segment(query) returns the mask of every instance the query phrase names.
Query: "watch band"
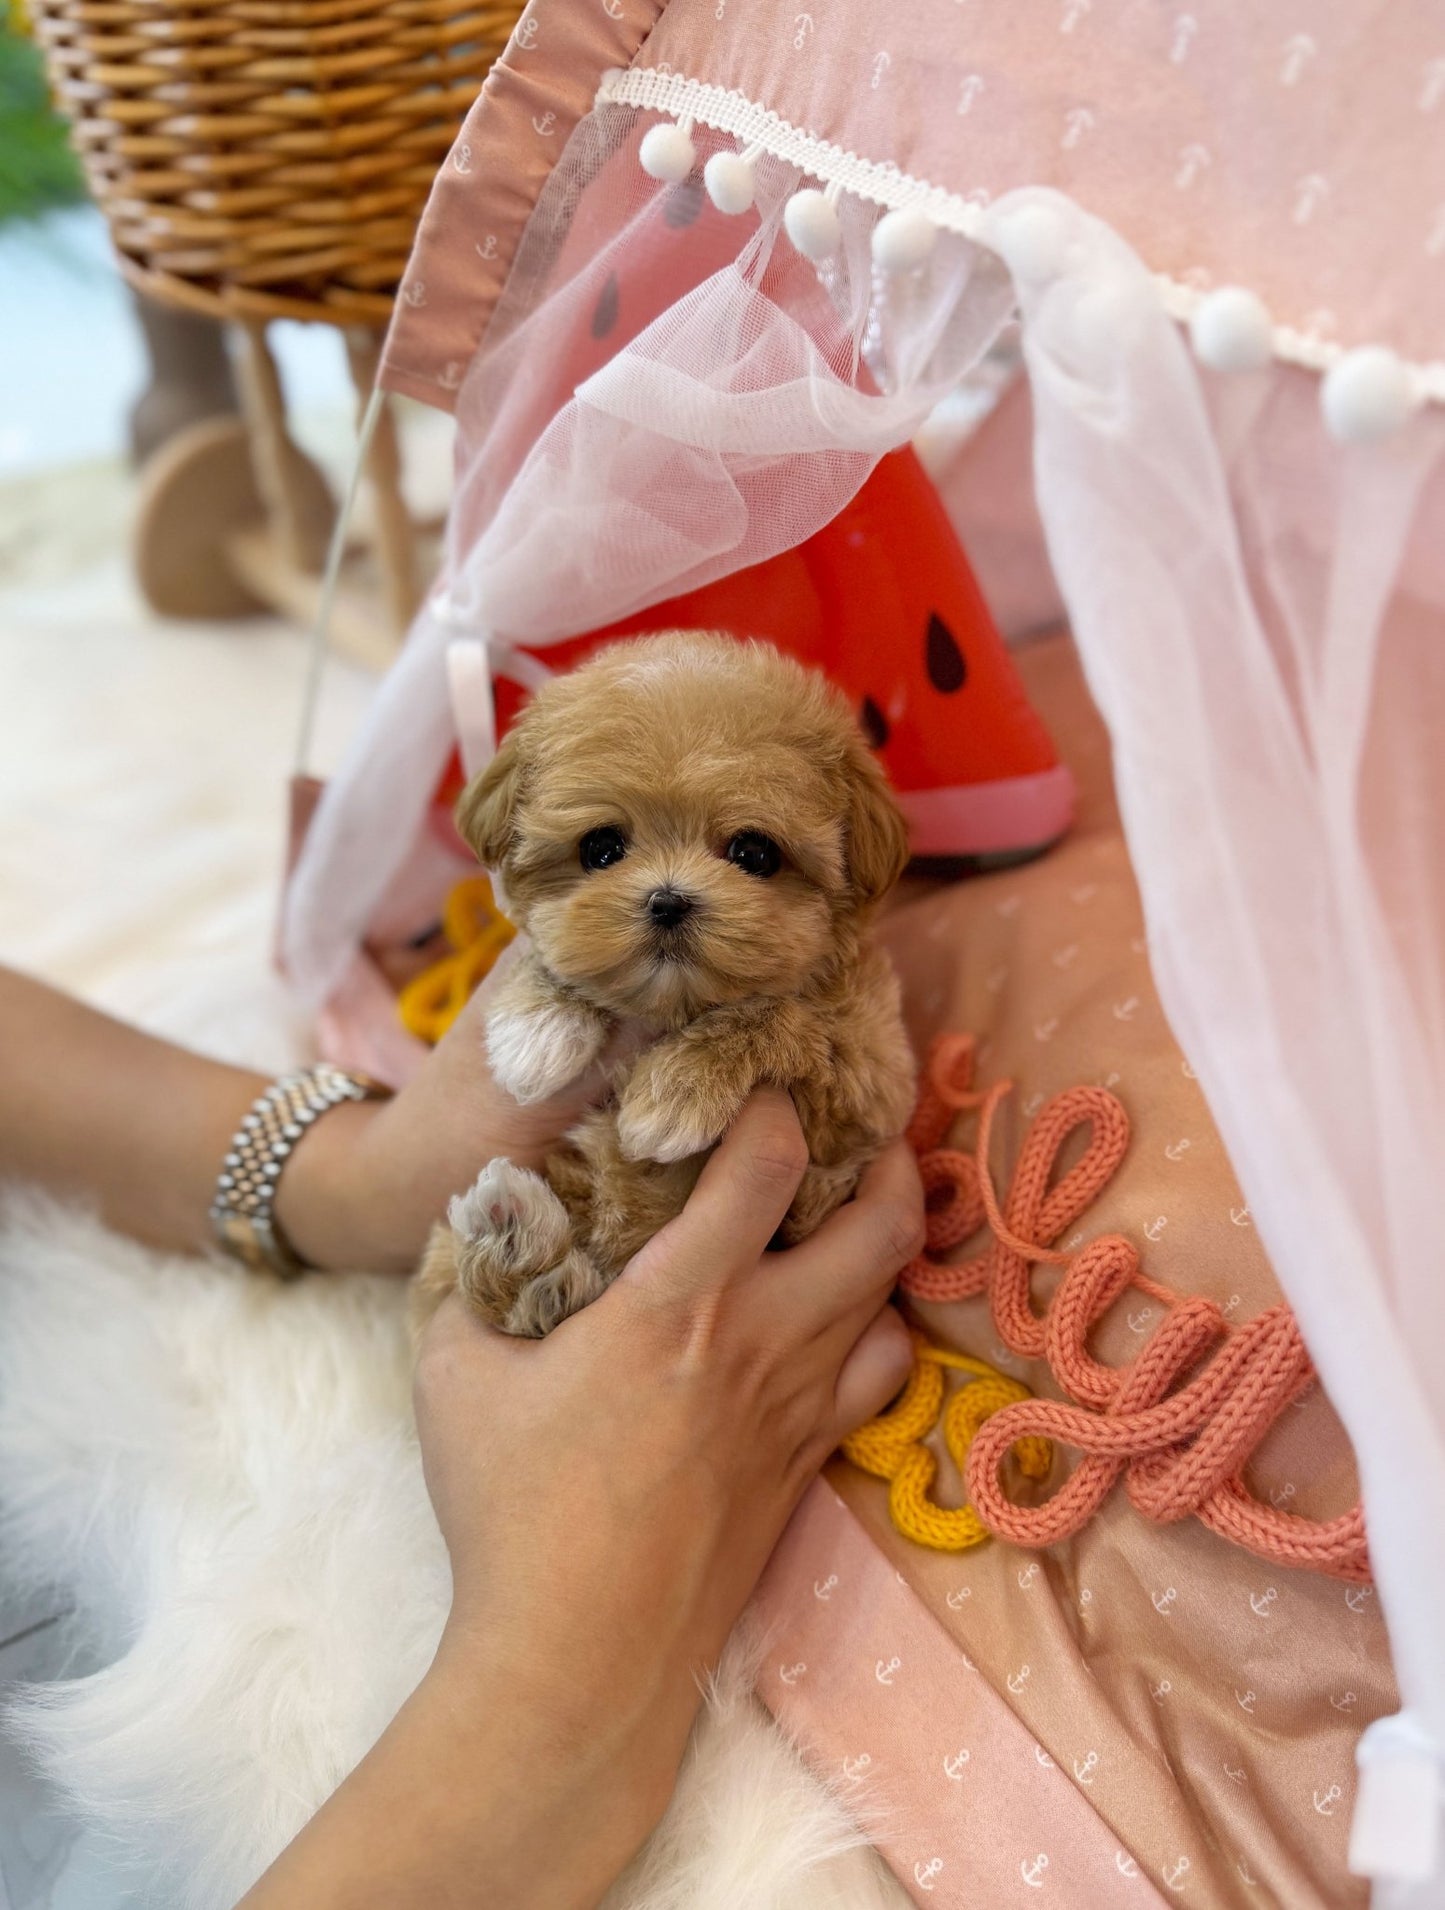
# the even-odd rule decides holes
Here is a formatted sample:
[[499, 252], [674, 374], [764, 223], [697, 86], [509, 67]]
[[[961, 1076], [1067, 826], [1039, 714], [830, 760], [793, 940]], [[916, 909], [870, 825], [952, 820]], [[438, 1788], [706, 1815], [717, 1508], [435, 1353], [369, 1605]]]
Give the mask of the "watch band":
[[268, 1271], [292, 1278], [308, 1270], [281, 1231], [274, 1217], [275, 1193], [284, 1164], [306, 1131], [322, 1114], [344, 1102], [386, 1098], [391, 1091], [371, 1078], [323, 1062], [279, 1079], [255, 1100], [233, 1139], [217, 1181], [209, 1215], [219, 1247], [254, 1271]]

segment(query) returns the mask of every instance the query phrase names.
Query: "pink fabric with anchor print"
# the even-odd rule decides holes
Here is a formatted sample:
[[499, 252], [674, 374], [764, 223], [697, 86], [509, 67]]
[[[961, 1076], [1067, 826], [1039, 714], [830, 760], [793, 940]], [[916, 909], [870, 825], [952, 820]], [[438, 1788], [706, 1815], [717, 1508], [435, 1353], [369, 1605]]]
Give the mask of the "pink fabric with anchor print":
[[[880, 1711], [868, 1686], [878, 1661], [902, 1658], [925, 1703], [929, 1757], [955, 1754], [955, 1720], [974, 1721], [980, 1683], [1054, 1763], [1082, 1816], [1024, 1788], [1001, 1805], [978, 1793], [974, 1740], [962, 1785], [969, 1847], [1037, 1832], [975, 1903], [1033, 1900], [1016, 1864], [1045, 1852], [1051, 1893], [1073, 1839], [1111, 1865], [1122, 1848], [1165, 1899], [1232, 1909], [1340, 1910], [1365, 1905], [1368, 1887], [1345, 1868], [1359, 1731], [1398, 1703], [1379, 1602], [1370, 1588], [1264, 1564], [1191, 1522], [1153, 1526], [1116, 1490], [1075, 1539], [1033, 1555], [997, 1541], [956, 1557], [920, 1548], [892, 1528], [885, 1484], [838, 1461], [826, 1477], [880, 1557], [867, 1596], [831, 1611], [824, 1667], [815, 1608], [837, 1561], [838, 1533], [813, 1518], [774, 1557], [765, 1596], [780, 1629], [766, 1694], [821, 1768], [869, 1753], [877, 1839], [904, 1882], [935, 1857], [914, 1808], [932, 1793], [911, 1762], [920, 1719], [902, 1707]], [[1079, 1218], [1066, 1246], [1116, 1230], [1139, 1244], [1147, 1272], [1178, 1293], [1205, 1293], [1232, 1319], [1248, 1320], [1280, 1298], [1277, 1284], [1200, 1093], [1165, 1024], [1152, 983], [1139, 905], [1110, 785], [1107, 745], [1067, 638], [1055, 635], [1016, 652], [1024, 682], [1079, 780], [1076, 830], [1044, 860], [947, 887], [910, 886], [882, 931], [900, 975], [915, 1045], [948, 1028], [978, 1034], [980, 1080], [1015, 1079], [995, 1142], [996, 1171], [1006, 1175], [1023, 1126], [1052, 1094], [1085, 1081], [1112, 1088], [1129, 1110], [1134, 1138], [1117, 1175]], [[1250, 1467], [1251, 1488], [1272, 1504], [1324, 1519], [1352, 1504], [1358, 1489], [1348, 1443], [1330, 1403], [1315, 1389], [1282, 1416]], [[1048, 1368], [1015, 1360], [998, 1344], [984, 1300], [916, 1308], [930, 1339], [978, 1356], [1047, 1393]], [[1120, 1301], [1090, 1340], [1099, 1360], [1122, 1365], [1158, 1326], [1159, 1305], [1137, 1293]], [[879, 1632], [915, 1606], [912, 1650], [927, 1651], [926, 1673]], [[1089, 1905], [1132, 1902], [1118, 1871]], [[939, 1498], [957, 1504], [958, 1482], [945, 1454]], [[777, 1667], [802, 1660], [811, 1670], [788, 1688]]]
[[1276, 322], [1348, 345], [1382, 342], [1419, 361], [1445, 355], [1445, 184], [1429, 157], [1445, 135], [1445, 45], [1438, 9], [1398, 0], [1330, 0], [1286, 10], [1252, 0], [1219, 0], [1192, 8], [1132, 0], [914, 0], [906, 8], [872, 1], [670, 0], [636, 63], [731, 89], [844, 150], [984, 203], [1022, 185], [1054, 186], [1109, 223], [1151, 268], [1195, 286], [1244, 285], [1262, 297]]
[[590, 110], [601, 73], [610, 66], [629, 64], [666, 0], [606, 0], [560, 12], [531, 0], [502, 56], [493, 67], [433, 185], [384, 349], [380, 380], [384, 388], [449, 411], [512, 265], [536, 198], [579, 120]]
[[[758, 1692], [822, 1776], [839, 1787], [902, 1882], [921, 1906], [995, 1906], [1024, 1900], [1047, 1887], [1047, 1903], [1068, 1910], [1098, 1910], [1107, 1903], [1156, 1908], [1165, 1900], [1086, 1798], [1093, 1768], [1082, 1760], [1071, 1782], [954, 1642], [937, 1625], [831, 1487], [819, 1481], [800, 1505], [749, 1611], [768, 1644]], [[1181, 1853], [1173, 1878], [1177, 1886], [1189, 1875], [1189, 1858]], [[1021, 1690], [1030, 1675], [1026, 1663], [1013, 1675]]]
[[383, 384], [446, 409], [494, 307], [537, 194], [607, 69], [635, 65], [732, 90], [814, 136], [983, 204], [1020, 185], [1054, 185], [1109, 222], [1152, 268], [1197, 289], [1242, 284], [1262, 296], [1276, 322], [1339, 344], [1383, 343], [1420, 362], [1445, 357], [1445, 189], [1427, 154], [1445, 130], [1445, 46], [1430, 8], [1399, 0], [1333, 0], [1284, 14], [1248, 0], [1220, 0], [1192, 11], [1134, 0], [912, 0], [906, 9], [872, 0], [831, 0], [805, 9], [795, 0], [588, 0], [564, 11], [532, 1], [440, 171], [387, 345]]

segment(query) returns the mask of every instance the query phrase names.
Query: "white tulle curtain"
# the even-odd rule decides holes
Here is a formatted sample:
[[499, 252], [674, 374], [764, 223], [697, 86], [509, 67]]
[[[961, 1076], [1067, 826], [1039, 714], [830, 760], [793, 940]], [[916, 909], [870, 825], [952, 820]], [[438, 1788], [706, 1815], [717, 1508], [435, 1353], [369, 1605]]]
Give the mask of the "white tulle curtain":
[[[820, 281], [782, 234], [782, 207], [802, 182], [796, 169], [764, 158], [757, 167], [757, 216], [736, 220], [737, 250], [566, 396], [555, 382], [613, 286], [626, 285], [629, 254], [657, 240], [660, 195], [673, 195], [661, 223], [683, 233], [697, 210], [697, 186], [659, 187], [635, 161], [641, 123], [629, 108], [602, 107], [583, 123], [544, 192], [490, 336], [458, 392], [457, 482], [443, 575], [317, 814], [289, 891], [283, 944], [291, 977], [314, 1000], [338, 982], [385, 888], [410, 851], [454, 737], [443, 655], [453, 639], [478, 636], [498, 648], [544, 645], [589, 630], [797, 544], [827, 523], [860, 487], [882, 453], [908, 442], [933, 407], [981, 357], [1012, 311], [1013, 291], [996, 257], [956, 237], [939, 244], [925, 273], [892, 285], [875, 279], [868, 242], [876, 210], [846, 197], [839, 205], [844, 244]], [[608, 192], [607, 217], [593, 216], [588, 190]], [[597, 242], [578, 257], [576, 230], [597, 230]], [[699, 161], [717, 141], [698, 129]]]
[[606, 109], [583, 126], [539, 207], [509, 301], [460, 393], [461, 455], [446, 574], [319, 815], [292, 888], [286, 944], [294, 975], [316, 994], [335, 981], [414, 836], [452, 738], [442, 652], [459, 630], [535, 646], [601, 623], [798, 542], [827, 520], [988, 346], [1017, 297], [1034, 410], [1036, 494], [1054, 570], [1114, 746], [1123, 815], [1147, 913], [1154, 969], [1171, 1021], [1203, 1084], [1263, 1239], [1359, 1456], [1371, 1544], [1409, 1718], [1369, 1735], [1380, 1784], [1360, 1822], [1360, 1854], [1378, 1874], [1430, 1871], [1445, 1728], [1445, 1288], [1433, 1201], [1445, 1139], [1445, 599], [1445, 420], [1422, 413], [1393, 441], [1343, 450], [1324, 437], [1312, 378], [1276, 370], [1206, 384], [1140, 261], [1106, 228], [1056, 193], [1015, 192], [989, 210], [984, 251], [945, 234], [919, 279], [880, 284], [868, 259], [875, 210], [843, 196], [844, 250], [818, 290], [779, 237], [781, 206], [800, 181], [789, 167], [761, 162], [757, 222], [740, 229], [739, 248], [559, 405], [535, 370], [565, 355], [662, 190], [629, 166], [591, 252], [560, 269], [562, 239], [590, 184], [640, 130], [625, 109]]
[[[1432, 1875], [1445, 1711], [1445, 1293], [1435, 1204], [1445, 1141], [1445, 624], [1440, 597], [1445, 517], [1445, 418], [1425, 412], [1388, 443], [1339, 448], [1323, 432], [1315, 380], [1288, 370], [1218, 379], [1208, 390], [1139, 260], [1109, 230], [1054, 194], [1018, 194], [996, 207], [989, 234], [1015, 266], [1033, 408], [1036, 494], [1052, 561], [1094, 692], [1110, 729], [1124, 821], [1148, 919], [1152, 966], [1171, 1022], [1204, 1087], [1261, 1234], [1360, 1461], [1371, 1547], [1408, 1717], [1372, 1732], [1363, 1757], [1378, 1777], [1356, 1823], [1358, 1859], [1376, 1875]], [[1420, 1903], [1442, 1901], [1437, 1883], [1421, 1885]]]

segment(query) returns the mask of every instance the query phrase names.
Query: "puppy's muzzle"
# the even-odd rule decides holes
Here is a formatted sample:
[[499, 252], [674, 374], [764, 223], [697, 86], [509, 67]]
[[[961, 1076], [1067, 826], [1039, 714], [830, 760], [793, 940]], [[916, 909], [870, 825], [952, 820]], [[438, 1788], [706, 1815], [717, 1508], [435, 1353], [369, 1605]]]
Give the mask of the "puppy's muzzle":
[[654, 890], [647, 898], [645, 906], [652, 925], [659, 930], [671, 931], [680, 928], [695, 907], [694, 898], [681, 891], [669, 888]]

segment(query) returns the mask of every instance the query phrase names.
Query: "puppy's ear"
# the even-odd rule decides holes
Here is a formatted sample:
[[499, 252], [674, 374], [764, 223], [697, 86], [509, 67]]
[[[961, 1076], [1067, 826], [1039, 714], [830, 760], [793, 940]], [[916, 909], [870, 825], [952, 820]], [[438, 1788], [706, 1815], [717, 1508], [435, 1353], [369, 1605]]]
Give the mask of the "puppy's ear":
[[845, 852], [850, 883], [861, 904], [866, 906], [878, 902], [898, 880], [909, 858], [906, 825], [882, 768], [860, 741], [851, 753], [847, 771], [850, 783]]
[[515, 728], [504, 740], [486, 768], [465, 787], [457, 803], [456, 821], [459, 832], [473, 849], [484, 868], [495, 871], [501, 868], [513, 843], [520, 791], [522, 762]]

